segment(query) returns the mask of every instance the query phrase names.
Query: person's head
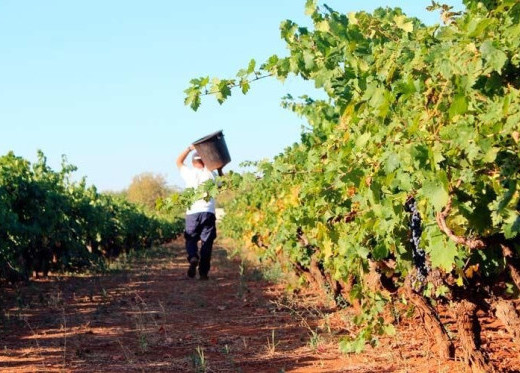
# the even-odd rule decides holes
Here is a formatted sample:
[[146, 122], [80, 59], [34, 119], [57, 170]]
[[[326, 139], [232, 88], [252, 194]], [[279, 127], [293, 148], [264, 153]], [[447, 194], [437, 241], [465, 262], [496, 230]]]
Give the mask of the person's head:
[[200, 156], [196, 151], [192, 156], [192, 165], [196, 168], [204, 168], [204, 164], [201, 157]]

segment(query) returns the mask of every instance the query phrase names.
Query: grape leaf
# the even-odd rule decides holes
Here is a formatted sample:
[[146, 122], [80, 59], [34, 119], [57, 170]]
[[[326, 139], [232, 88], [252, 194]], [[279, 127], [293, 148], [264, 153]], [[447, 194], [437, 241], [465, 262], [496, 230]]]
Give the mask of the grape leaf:
[[457, 247], [455, 243], [451, 241], [447, 241], [447, 238], [441, 234], [431, 237], [429, 248], [428, 250], [430, 255], [431, 262], [433, 267], [444, 269], [446, 271], [451, 271], [455, 262], [455, 258], [458, 254]]
[[457, 94], [454, 98], [452, 103], [449, 109], [449, 115], [450, 119], [457, 115], [465, 114], [468, 109], [468, 103], [465, 95], [463, 94]]
[[496, 47], [495, 46], [492, 40], [487, 40], [480, 46], [480, 51], [482, 55], [492, 69], [498, 72], [500, 72], [502, 68], [507, 60], [507, 55], [501, 50]]
[[413, 22], [411, 21], [405, 22], [408, 18], [404, 15], [394, 16], [394, 21], [397, 27], [402, 30], [406, 32], [411, 33], [413, 30]]
[[449, 199], [449, 194], [442, 183], [438, 180], [427, 180], [423, 185], [421, 192], [422, 195], [432, 204], [436, 211], [440, 211], [447, 203]]

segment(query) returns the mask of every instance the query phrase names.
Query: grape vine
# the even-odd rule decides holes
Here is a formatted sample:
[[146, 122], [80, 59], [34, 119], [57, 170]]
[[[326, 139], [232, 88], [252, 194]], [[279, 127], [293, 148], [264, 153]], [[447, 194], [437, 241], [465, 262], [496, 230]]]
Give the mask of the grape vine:
[[[280, 262], [286, 269], [302, 275], [321, 273], [330, 282], [336, 282], [349, 291], [345, 298], [361, 303], [363, 324], [369, 325], [346, 350], [368, 343], [384, 328], [377, 321], [381, 301], [389, 298], [382, 288], [371, 289], [364, 280], [376, 267], [398, 287], [403, 287], [415, 266], [421, 280], [427, 276], [426, 262], [448, 288], [468, 298], [478, 290], [485, 293], [484, 284], [506, 276], [511, 294], [489, 294], [489, 300], [519, 294], [518, 268], [514, 265], [520, 255], [520, 97], [517, 73], [520, 69], [520, 5], [516, 0], [481, 1], [465, 0], [466, 10], [459, 15], [437, 4], [445, 13], [445, 25], [426, 26], [417, 19], [408, 17], [399, 9], [377, 9], [372, 13], [362, 12], [343, 14], [309, 0], [305, 8], [313, 23], [312, 29], [285, 20], [279, 28], [289, 50], [287, 57], [272, 56], [257, 68], [254, 60], [233, 79], [216, 80], [209, 92], [217, 91], [219, 103], [231, 96], [231, 86], [242, 85], [254, 77], [269, 74], [282, 81], [291, 74], [311, 81], [327, 95], [327, 99], [285, 97], [281, 105], [307, 120], [309, 128], [302, 133], [301, 141], [288, 148], [271, 162], [260, 162], [257, 174], [244, 174], [236, 189], [235, 199], [228, 205], [221, 232], [239, 241], [263, 259]], [[187, 89], [186, 103], [197, 109], [211, 79], [200, 78]], [[428, 312], [433, 312], [430, 304], [419, 302], [414, 292], [410, 296]], [[434, 298], [425, 282], [424, 295]]]
[[0, 157], [0, 277], [12, 282], [28, 279], [33, 272], [46, 274], [50, 271], [79, 270], [97, 264], [102, 264], [101, 258], [113, 257], [131, 250], [142, 250], [171, 239], [182, 232], [183, 221], [174, 217], [151, 215], [134, 205], [122, 199], [106, 194], [99, 193], [95, 187], [87, 187], [85, 180], [74, 182], [70, 180], [72, 172], [77, 169], [64, 161], [60, 171], [53, 171], [47, 164], [44, 153], [38, 152], [38, 161], [33, 164], [11, 152]]

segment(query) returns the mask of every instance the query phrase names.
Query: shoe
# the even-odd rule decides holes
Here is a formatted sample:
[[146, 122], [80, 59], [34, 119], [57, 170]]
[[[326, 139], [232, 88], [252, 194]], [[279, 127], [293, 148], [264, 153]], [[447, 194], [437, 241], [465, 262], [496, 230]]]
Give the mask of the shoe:
[[195, 277], [196, 273], [196, 269], [198, 265], [199, 261], [197, 257], [192, 257], [189, 261], [190, 264], [187, 273], [188, 277], [193, 278]]
[[199, 280], [204, 281], [210, 280], [209, 279], [209, 278], [207, 274], [200, 274], [199, 276]]

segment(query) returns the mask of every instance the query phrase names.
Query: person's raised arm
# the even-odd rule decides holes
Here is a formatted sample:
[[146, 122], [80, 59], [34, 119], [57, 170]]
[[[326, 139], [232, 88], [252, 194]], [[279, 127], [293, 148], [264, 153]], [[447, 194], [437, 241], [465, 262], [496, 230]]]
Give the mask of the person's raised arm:
[[193, 145], [191, 143], [191, 145], [180, 153], [176, 161], [176, 164], [178, 168], [181, 168], [184, 164], [184, 162], [190, 152], [195, 149]]

